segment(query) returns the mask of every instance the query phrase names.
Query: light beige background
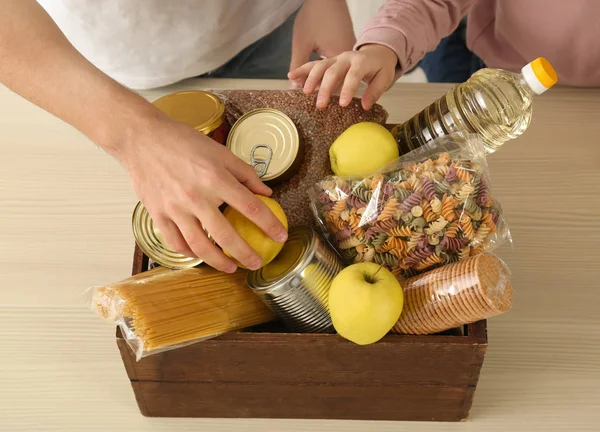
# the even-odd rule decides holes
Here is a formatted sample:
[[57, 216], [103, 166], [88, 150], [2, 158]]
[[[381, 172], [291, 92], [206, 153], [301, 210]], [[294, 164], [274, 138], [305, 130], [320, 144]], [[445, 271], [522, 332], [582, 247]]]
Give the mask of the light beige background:
[[[130, 272], [133, 241], [129, 221], [136, 200], [121, 167], [73, 129], [0, 87], [0, 431], [225, 431], [493, 431], [596, 431], [600, 422], [600, 286], [599, 245], [600, 239], [600, 156], [599, 91], [554, 89], [536, 100], [533, 124], [523, 137], [511, 143], [490, 158], [495, 192], [503, 204], [514, 236], [514, 249], [504, 248], [499, 252], [512, 268], [516, 296], [513, 311], [489, 321], [490, 344], [468, 424], [438, 424], [241, 420], [147, 419], [140, 416], [115, 344], [113, 329], [84, 309], [81, 293], [88, 287], [121, 279]], [[393, 122], [403, 121], [449, 89], [446, 85], [408, 84], [398, 85], [381, 99]], [[186, 87], [257, 88], [285, 88], [285, 82], [187, 82]], [[145, 93], [151, 99], [183, 86]]]
[[367, 23], [370, 17], [374, 16], [378, 10], [385, 2], [385, 0], [347, 0], [347, 2], [354, 25], [355, 32], [358, 36]]

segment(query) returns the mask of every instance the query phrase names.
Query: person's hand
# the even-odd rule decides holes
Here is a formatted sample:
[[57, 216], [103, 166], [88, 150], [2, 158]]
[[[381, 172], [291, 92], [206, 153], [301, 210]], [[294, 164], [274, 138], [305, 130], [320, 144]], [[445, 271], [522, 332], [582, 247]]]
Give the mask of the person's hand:
[[303, 5], [295, 20], [292, 43], [292, 56], [290, 66], [290, 71], [296, 69], [310, 60], [311, 55], [315, 53], [323, 57], [332, 57], [352, 49], [356, 41], [350, 14], [345, 0], [305, 0]]
[[269, 196], [271, 191], [259, 178], [252, 167], [238, 158], [225, 147], [193, 129], [160, 116], [149, 124], [141, 135], [134, 138], [126, 153], [120, 159], [129, 172], [137, 195], [144, 204], [170, 247], [187, 256], [200, 257], [209, 265], [221, 271], [234, 272], [238, 266], [208, 239], [203, 227], [219, 245], [250, 270], [261, 267], [261, 258], [237, 233], [218, 209], [221, 204], [226, 203], [239, 211], [252, 221], [274, 240], [283, 243], [287, 237], [286, 229], [264, 203], [255, 197], [254, 193]]
[[323, 109], [328, 106], [331, 94], [341, 88], [339, 104], [344, 107], [350, 103], [356, 92], [361, 81], [365, 81], [368, 85], [362, 97], [362, 107], [368, 111], [394, 82], [398, 63], [398, 58], [394, 51], [383, 45], [368, 44], [356, 51], [345, 52], [333, 58], [310, 62], [292, 71], [288, 75], [289, 79], [298, 83], [298, 87], [303, 87], [304, 93], [311, 94], [318, 89], [317, 108]]

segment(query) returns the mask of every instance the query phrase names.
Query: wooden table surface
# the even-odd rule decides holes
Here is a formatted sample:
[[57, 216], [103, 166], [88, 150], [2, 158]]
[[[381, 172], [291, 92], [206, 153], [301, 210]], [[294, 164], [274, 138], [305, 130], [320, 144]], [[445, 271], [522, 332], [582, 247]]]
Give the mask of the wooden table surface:
[[[489, 431], [598, 431], [600, 420], [600, 149], [600, 90], [553, 89], [535, 101], [533, 123], [524, 136], [490, 157], [494, 192], [502, 203], [513, 234], [514, 246], [498, 251], [511, 267], [516, 295], [513, 311], [489, 321], [489, 346], [469, 423], [459, 424], [191, 419], [150, 419], [140, 416], [114, 340], [114, 329], [86, 310], [82, 293], [90, 286], [120, 280], [130, 272], [133, 241], [129, 220], [136, 201], [126, 174], [119, 165], [76, 131], [3, 88], [0, 90], [0, 431], [240, 431]], [[398, 84], [379, 101], [390, 111], [390, 122], [401, 122], [449, 89], [447, 85]], [[286, 88], [286, 83], [263, 81], [197, 81], [176, 87], [219, 88]], [[151, 100], [175, 89], [171, 88], [144, 93]]]

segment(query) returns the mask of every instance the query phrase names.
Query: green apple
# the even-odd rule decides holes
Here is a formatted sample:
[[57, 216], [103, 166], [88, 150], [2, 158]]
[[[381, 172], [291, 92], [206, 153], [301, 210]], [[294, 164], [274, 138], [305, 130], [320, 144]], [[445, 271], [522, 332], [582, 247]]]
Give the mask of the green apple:
[[399, 157], [398, 145], [392, 134], [382, 125], [371, 122], [362, 122], [351, 126], [347, 129], [334, 141], [329, 150], [330, 160], [332, 171], [338, 176], [365, 176], [375, 172]]
[[398, 320], [402, 312], [404, 300], [402, 288], [396, 278], [390, 271], [375, 263], [359, 263], [350, 266], [341, 271], [333, 280], [329, 295], [329, 308], [333, 324], [337, 332], [343, 337], [357, 344], [362, 345], [370, 344], [378, 341], [390, 331]]

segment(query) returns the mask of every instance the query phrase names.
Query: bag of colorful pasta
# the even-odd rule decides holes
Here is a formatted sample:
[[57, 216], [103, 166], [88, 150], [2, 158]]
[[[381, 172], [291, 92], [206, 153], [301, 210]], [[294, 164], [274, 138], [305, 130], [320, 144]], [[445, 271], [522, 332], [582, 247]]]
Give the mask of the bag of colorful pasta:
[[511, 239], [500, 205], [491, 194], [489, 173], [482, 141], [478, 135], [456, 133], [438, 139], [400, 158], [367, 178], [347, 178], [331, 176], [320, 181], [310, 192], [312, 210], [327, 239], [338, 251], [347, 264], [366, 261], [376, 262], [390, 269], [396, 276], [407, 277], [493, 249], [505, 240]]

